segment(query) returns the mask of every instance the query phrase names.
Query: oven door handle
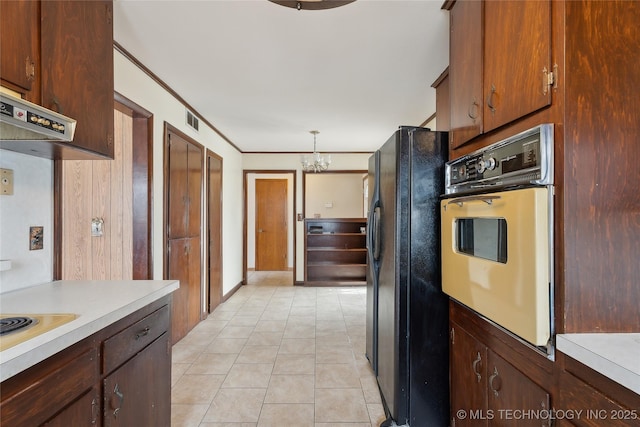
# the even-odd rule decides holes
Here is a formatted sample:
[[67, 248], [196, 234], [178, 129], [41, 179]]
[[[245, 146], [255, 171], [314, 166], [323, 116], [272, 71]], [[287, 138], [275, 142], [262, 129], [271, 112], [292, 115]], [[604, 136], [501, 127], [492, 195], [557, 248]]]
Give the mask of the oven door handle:
[[447, 204], [456, 204], [461, 207], [462, 207], [465, 202], [480, 201], [487, 203], [488, 205], [492, 205], [493, 201], [501, 198], [501, 196], [483, 195], [476, 195], [472, 196], [459, 197], [451, 200]]

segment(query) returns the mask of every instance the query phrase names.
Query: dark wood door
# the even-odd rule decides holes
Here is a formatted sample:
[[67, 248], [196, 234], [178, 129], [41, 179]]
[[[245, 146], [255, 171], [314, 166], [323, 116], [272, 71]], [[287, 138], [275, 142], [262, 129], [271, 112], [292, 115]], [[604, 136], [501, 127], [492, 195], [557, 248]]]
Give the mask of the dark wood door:
[[219, 305], [222, 299], [222, 159], [208, 150], [207, 157], [207, 172], [208, 190], [207, 194], [208, 238], [208, 294], [209, 298], [208, 311], [211, 312]]
[[[491, 351], [488, 351], [488, 376], [487, 380], [488, 386], [488, 407], [489, 413], [493, 414], [492, 426], [512, 426], [515, 421], [506, 416], [500, 416], [507, 411], [515, 409], [521, 410], [525, 413], [537, 413], [534, 411], [550, 411], [550, 401], [548, 393], [503, 359]], [[532, 419], [521, 419], [517, 421], [518, 426], [526, 426], [537, 427], [546, 424], [540, 418], [532, 417]]]
[[41, 1], [41, 41], [42, 105], [78, 121], [73, 144], [113, 157], [114, 123], [113, 119], [114, 99], [113, 24], [112, 1], [108, 0], [100, 1]]
[[549, 0], [531, 0], [527, 1], [484, 1], [484, 59], [483, 63], [484, 77], [484, 132], [487, 132], [549, 105], [551, 101], [551, 91], [544, 83], [543, 70], [552, 71], [551, 54], [551, 5]]
[[255, 215], [256, 239], [255, 270], [260, 271], [281, 271], [286, 270], [287, 252], [287, 179], [257, 179], [255, 183], [256, 211]]
[[450, 13], [450, 66], [449, 70], [451, 106], [450, 141], [451, 148], [459, 147], [474, 137], [482, 133], [483, 96], [482, 75], [482, 16], [483, 2], [472, 0], [456, 1]]
[[165, 189], [168, 193], [169, 203], [170, 205], [167, 213], [168, 223], [168, 227], [167, 231], [169, 239], [178, 238], [187, 236], [189, 202], [188, 181], [188, 153], [189, 155], [188, 143], [177, 135], [169, 134], [168, 160], [169, 176]]
[[113, 373], [104, 379], [104, 427], [121, 426], [169, 426], [171, 417], [170, 387], [171, 357], [168, 342], [168, 334], [165, 333], [159, 338]]
[[[9, 83], [21, 88], [21, 92], [29, 92], [38, 86], [34, 84], [36, 77], [36, 69], [39, 58], [37, 30], [39, 26], [38, 14], [39, 2], [33, 1], [3, 1], [0, 5], [0, 59], [1, 79], [4, 84]], [[26, 97], [33, 101], [33, 97]]]
[[168, 265], [166, 279], [179, 280], [180, 284], [179, 288], [172, 294], [172, 343], [176, 343], [180, 339], [185, 336], [188, 331], [188, 296], [190, 288], [188, 242], [184, 239], [170, 239], [168, 242]]
[[[478, 427], [487, 425], [487, 377], [486, 373], [487, 367], [487, 348], [457, 325], [452, 324], [451, 333], [450, 364], [451, 368], [450, 377], [451, 409], [452, 425], [457, 427], [468, 426]], [[460, 410], [464, 411], [465, 416], [461, 417], [456, 413]]]
[[180, 289], [174, 293], [174, 300], [172, 308], [172, 342], [175, 343], [185, 336], [201, 319], [203, 308], [201, 229], [204, 164], [204, 148], [168, 125], [166, 138], [167, 144], [165, 148], [166, 162], [165, 190], [166, 246], [165, 278], [180, 280]]
[[202, 277], [201, 240], [200, 236], [185, 238], [185, 243], [187, 256], [181, 261], [187, 265], [188, 280], [187, 303], [187, 331], [189, 331], [199, 323], [201, 319], [202, 307]]

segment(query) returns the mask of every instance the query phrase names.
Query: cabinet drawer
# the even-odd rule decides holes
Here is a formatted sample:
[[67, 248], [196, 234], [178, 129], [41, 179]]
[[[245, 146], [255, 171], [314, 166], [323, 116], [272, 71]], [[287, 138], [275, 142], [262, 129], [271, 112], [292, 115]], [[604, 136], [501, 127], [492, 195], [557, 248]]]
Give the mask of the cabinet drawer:
[[[27, 371], [23, 377], [15, 377], [14, 382], [21, 378], [29, 385], [17, 393], [2, 400], [0, 407], [0, 418], [3, 426], [29, 426], [40, 425], [48, 419], [60, 409], [70, 404], [98, 381], [97, 372], [97, 356], [95, 348], [91, 348], [69, 361], [64, 361], [62, 365], [37, 378], [32, 378]], [[89, 413], [93, 407], [87, 406]]]
[[168, 305], [163, 307], [130, 326], [103, 342], [103, 373], [108, 373], [118, 367], [144, 348], [165, 332], [167, 331], [170, 325], [170, 314]]

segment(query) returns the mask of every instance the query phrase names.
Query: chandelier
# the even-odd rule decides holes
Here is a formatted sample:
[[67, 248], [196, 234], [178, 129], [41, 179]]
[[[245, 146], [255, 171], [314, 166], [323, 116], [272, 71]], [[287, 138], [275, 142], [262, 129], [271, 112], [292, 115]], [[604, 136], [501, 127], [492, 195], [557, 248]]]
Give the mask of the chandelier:
[[331, 163], [331, 157], [326, 155], [326, 158], [318, 153], [316, 149], [316, 137], [319, 131], [313, 130], [309, 132], [313, 135], [314, 139], [313, 154], [310, 159], [309, 156], [302, 156], [301, 161], [302, 166], [302, 170], [306, 172], [317, 172], [326, 171]]

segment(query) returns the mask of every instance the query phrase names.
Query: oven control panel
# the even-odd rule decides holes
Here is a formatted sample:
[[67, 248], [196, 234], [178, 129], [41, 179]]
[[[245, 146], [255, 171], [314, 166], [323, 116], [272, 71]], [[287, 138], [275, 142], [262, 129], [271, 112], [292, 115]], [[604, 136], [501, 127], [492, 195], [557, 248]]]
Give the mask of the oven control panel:
[[445, 170], [445, 194], [471, 193], [484, 191], [512, 186], [549, 185], [553, 184], [553, 124], [543, 124], [447, 163]]

